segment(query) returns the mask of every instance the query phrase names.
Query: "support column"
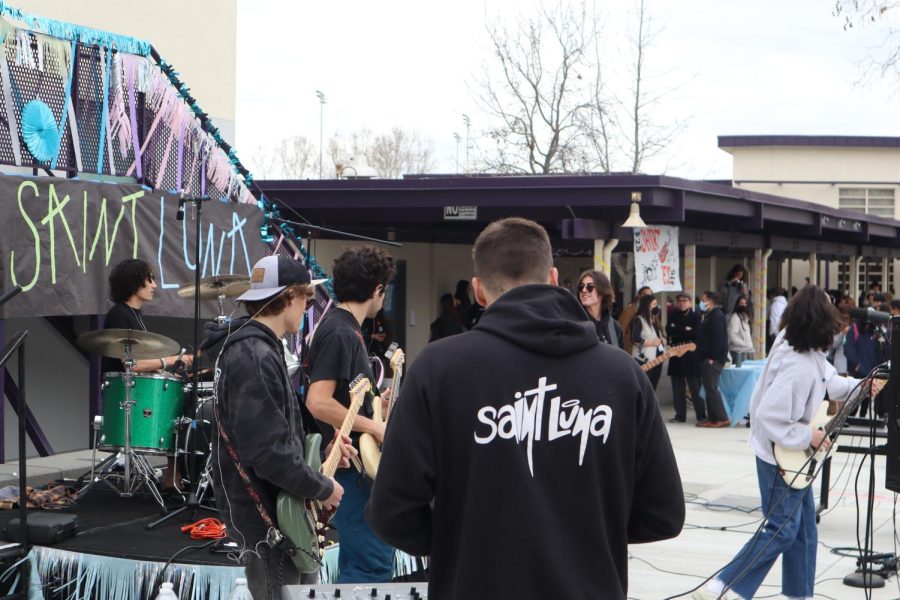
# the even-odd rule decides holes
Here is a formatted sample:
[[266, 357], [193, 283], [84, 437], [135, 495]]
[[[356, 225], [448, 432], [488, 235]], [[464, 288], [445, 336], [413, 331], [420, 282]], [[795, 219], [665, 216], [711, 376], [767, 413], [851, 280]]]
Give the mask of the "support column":
[[710, 256], [709, 284], [707, 290], [715, 291], [717, 288], [716, 283], [716, 255], [714, 254]]
[[788, 270], [787, 273], [787, 283], [783, 286], [787, 289], [789, 296], [793, 285], [793, 265], [794, 259], [792, 256], [787, 259]]
[[848, 293], [855, 303], [859, 297], [860, 290], [859, 267], [863, 257], [856, 255], [850, 257], [849, 261], [850, 277], [850, 285]]
[[690, 296], [692, 304], [697, 294], [696, 285], [696, 245], [685, 245], [684, 275], [683, 288], [684, 293]]
[[889, 291], [889, 258], [883, 257], [881, 263], [881, 287], [883, 293]]
[[809, 281], [811, 285], [818, 285], [818, 262], [816, 253], [810, 253], [808, 259], [808, 273]]
[[772, 249], [755, 249], [754, 254], [754, 309], [752, 334], [754, 347], [754, 354], [756, 358], [764, 358], [766, 345], [766, 319], [768, 302], [766, 291], [768, 276], [768, 260], [772, 253]]
[[619, 239], [603, 240], [594, 240], [593, 265], [595, 270], [602, 272], [612, 277], [611, 256], [613, 250], [618, 245]]

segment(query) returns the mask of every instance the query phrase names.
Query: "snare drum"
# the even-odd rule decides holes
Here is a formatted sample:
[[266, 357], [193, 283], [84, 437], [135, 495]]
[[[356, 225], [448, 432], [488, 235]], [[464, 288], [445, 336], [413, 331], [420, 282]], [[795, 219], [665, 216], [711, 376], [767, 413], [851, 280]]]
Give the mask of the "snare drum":
[[[183, 384], [181, 378], [168, 372], [148, 374], [134, 374], [130, 396], [134, 403], [131, 415], [131, 447], [137, 451], [152, 454], [166, 454], [175, 450], [175, 437], [176, 421], [183, 415]], [[116, 451], [125, 448], [125, 416], [124, 403], [125, 399], [124, 374], [119, 372], [105, 373], [102, 389], [103, 413], [102, 435], [97, 448], [106, 451]]]

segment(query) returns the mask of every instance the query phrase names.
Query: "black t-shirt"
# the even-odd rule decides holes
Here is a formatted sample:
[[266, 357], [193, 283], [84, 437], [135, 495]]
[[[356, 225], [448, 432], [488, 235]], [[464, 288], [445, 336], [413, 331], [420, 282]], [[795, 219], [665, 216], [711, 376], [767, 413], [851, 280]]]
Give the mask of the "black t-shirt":
[[[335, 308], [324, 317], [315, 332], [309, 353], [309, 384], [323, 380], [332, 380], [336, 382], [334, 398], [347, 408], [350, 404], [349, 383], [361, 372], [372, 381], [373, 377], [362, 332], [353, 314], [346, 310]], [[360, 415], [371, 418], [373, 414], [371, 401], [372, 395], [368, 393], [359, 411]], [[333, 436], [334, 427], [326, 423], [319, 422], [326, 440], [330, 440]], [[354, 431], [350, 436], [356, 442], [360, 434]]]
[[[133, 308], [122, 302], [118, 302], [107, 312], [104, 323], [104, 329], [129, 329], [141, 331], [148, 331], [142, 320], [141, 311]], [[102, 372], [124, 372], [124, 366], [120, 359], [103, 356], [102, 359]]]

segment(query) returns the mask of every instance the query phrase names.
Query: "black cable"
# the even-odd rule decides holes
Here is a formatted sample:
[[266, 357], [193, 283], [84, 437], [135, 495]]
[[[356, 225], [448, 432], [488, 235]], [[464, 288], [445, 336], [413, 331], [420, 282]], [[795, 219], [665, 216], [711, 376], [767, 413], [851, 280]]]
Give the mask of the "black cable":
[[152, 588], [147, 593], [153, 595], [156, 592], [163, 581], [165, 573], [168, 568], [179, 555], [189, 550], [198, 550], [206, 548], [218, 541], [217, 539], [213, 539], [203, 544], [194, 546], [185, 546], [174, 553], [166, 562], [160, 570], [154, 581]]

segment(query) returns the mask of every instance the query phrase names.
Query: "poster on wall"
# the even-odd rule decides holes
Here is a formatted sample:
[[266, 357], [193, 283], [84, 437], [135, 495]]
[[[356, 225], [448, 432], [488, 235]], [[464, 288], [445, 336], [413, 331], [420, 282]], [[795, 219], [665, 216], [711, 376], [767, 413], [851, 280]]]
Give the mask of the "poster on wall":
[[649, 227], [633, 229], [634, 241], [635, 273], [637, 290], [648, 285], [654, 292], [677, 291], [682, 291], [679, 275], [678, 228], [669, 226], [649, 226]]
[[[38, 178], [0, 176], [0, 285], [0, 290], [19, 285], [24, 291], [0, 309], [0, 317], [103, 314], [110, 308], [108, 278], [113, 267], [125, 258], [142, 258], [151, 265], [157, 287], [153, 301], [147, 304], [145, 314], [184, 317], [193, 316], [193, 300], [176, 296], [179, 286], [194, 279], [197, 242], [195, 212], [188, 207], [182, 220], [178, 220], [178, 196], [137, 186], [46, 177]], [[201, 210], [200, 277], [221, 274], [249, 275], [252, 265], [266, 253], [260, 234], [264, 216], [256, 205], [216, 201], [205, 202]], [[216, 315], [215, 302], [203, 302], [203, 314]]]

